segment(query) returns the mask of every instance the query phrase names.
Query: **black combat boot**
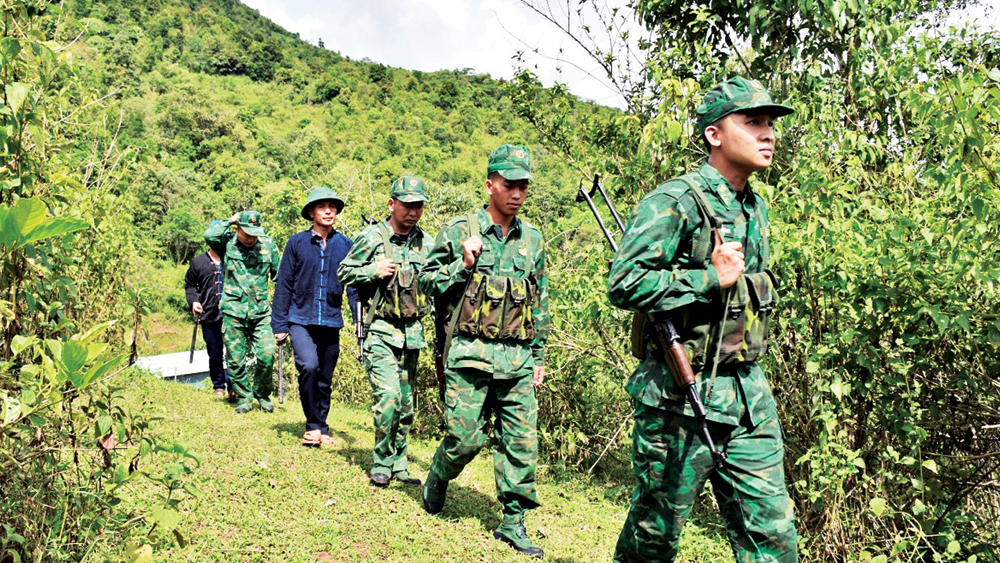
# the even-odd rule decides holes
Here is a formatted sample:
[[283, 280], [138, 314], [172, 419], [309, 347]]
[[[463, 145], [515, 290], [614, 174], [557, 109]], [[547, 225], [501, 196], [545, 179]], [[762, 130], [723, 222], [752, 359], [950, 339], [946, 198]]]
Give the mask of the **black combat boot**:
[[533, 546], [527, 535], [526, 529], [524, 525], [524, 518], [523, 514], [505, 514], [502, 523], [493, 533], [494, 538], [503, 541], [520, 553], [535, 558], [542, 558], [544, 554], [543, 549]]

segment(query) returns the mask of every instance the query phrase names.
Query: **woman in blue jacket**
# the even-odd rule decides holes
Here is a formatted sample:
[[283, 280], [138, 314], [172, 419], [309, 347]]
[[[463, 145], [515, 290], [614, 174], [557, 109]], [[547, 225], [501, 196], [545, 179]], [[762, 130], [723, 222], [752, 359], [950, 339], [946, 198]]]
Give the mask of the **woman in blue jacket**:
[[[339, 331], [344, 325], [342, 310], [344, 287], [337, 278], [336, 270], [352, 245], [352, 241], [332, 228], [336, 217], [346, 204], [332, 188], [318, 187], [311, 190], [301, 213], [302, 217], [313, 222], [309, 229], [295, 234], [287, 242], [280, 265], [272, 307], [271, 326], [280, 346], [286, 337], [290, 337], [295, 357], [301, 402], [306, 419], [306, 430], [303, 437], [303, 446], [331, 445], [335, 442], [330, 436], [327, 421], [330, 405], [332, 375], [340, 352]], [[356, 291], [351, 287], [347, 291], [352, 312], [356, 297]]]

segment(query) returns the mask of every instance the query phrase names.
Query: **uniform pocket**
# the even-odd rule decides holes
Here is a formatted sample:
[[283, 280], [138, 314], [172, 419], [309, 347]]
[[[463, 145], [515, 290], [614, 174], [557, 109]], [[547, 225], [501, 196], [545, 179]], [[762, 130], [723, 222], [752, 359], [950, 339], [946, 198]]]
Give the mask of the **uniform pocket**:
[[502, 337], [503, 317], [506, 307], [507, 285], [508, 279], [500, 276], [488, 276], [484, 285], [484, 293], [480, 308], [480, 319], [482, 335], [488, 338], [494, 339]]
[[[736, 282], [729, 290], [729, 294], [727, 298], [728, 305], [724, 311], [724, 316], [719, 334], [721, 339], [721, 344], [719, 350], [718, 364], [723, 365], [739, 363], [745, 361], [745, 351], [744, 328], [746, 324], [749, 299], [747, 276], [743, 275]], [[710, 349], [708, 353], [714, 353], [715, 349]]]
[[509, 339], [524, 341], [534, 339], [534, 328], [531, 309], [534, 295], [534, 286], [527, 279], [509, 278], [509, 292], [505, 304], [505, 308], [503, 316], [503, 326], [500, 338]]
[[749, 300], [744, 327], [744, 340], [745, 344], [744, 361], [754, 361], [760, 356], [765, 354], [768, 348], [768, 338], [771, 315], [778, 302], [778, 296], [773, 275], [769, 270], [758, 273], [744, 276], [747, 280]]

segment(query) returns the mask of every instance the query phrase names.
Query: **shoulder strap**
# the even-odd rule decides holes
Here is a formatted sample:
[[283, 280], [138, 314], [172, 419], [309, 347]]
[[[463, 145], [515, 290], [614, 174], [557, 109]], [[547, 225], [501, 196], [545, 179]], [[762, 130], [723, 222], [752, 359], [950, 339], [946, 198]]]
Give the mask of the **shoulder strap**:
[[[761, 256], [761, 268], [762, 272], [767, 267], [769, 255], [769, 244], [768, 237], [762, 233], [760, 250]], [[762, 229], [766, 224], [763, 207], [763, 199], [755, 193], [753, 197], [760, 199], [760, 201], [755, 202], [755, 216], [759, 225], [758, 229]]]
[[[457, 303], [453, 310], [449, 321], [442, 354], [442, 365], [447, 366], [447, 361], [449, 356], [452, 340], [460, 313], [462, 306], [462, 302], [472, 280], [475, 270], [469, 273], [469, 277], [465, 285]], [[466, 216], [469, 227], [469, 236], [480, 235], [478, 216], [474, 211]]]
[[383, 251], [386, 258], [393, 258], [391, 239], [391, 234], [387, 225], [385, 222], [379, 222], [377, 226], [381, 236], [384, 247]]
[[528, 223], [522, 220], [522, 230], [525, 250], [529, 264], [528, 265], [529, 278], [535, 274], [534, 269], [533, 251], [530, 233], [528, 227]]
[[696, 181], [688, 175], [677, 178], [687, 184], [702, 217], [705, 221], [692, 246], [692, 259], [695, 266], [702, 267], [710, 261], [714, 243], [713, 230], [718, 228], [719, 224], [718, 220], [712, 211], [706, 196]]
[[477, 212], [474, 212], [467, 215], [466, 217], [469, 228], [469, 237], [474, 236], [472, 235], [478, 236], [481, 234], [479, 225], [478, 216]]
[[[384, 297], [386, 284], [384, 280], [379, 282], [374, 296], [368, 305], [368, 310], [365, 315], [364, 320], [364, 324], [366, 331], [370, 326], [374, 319], [376, 309], [381, 303]], [[381, 222], [376, 225], [381, 236], [384, 247], [383, 251], [386, 258], [393, 258], [392, 248], [389, 230], [385, 222]]]

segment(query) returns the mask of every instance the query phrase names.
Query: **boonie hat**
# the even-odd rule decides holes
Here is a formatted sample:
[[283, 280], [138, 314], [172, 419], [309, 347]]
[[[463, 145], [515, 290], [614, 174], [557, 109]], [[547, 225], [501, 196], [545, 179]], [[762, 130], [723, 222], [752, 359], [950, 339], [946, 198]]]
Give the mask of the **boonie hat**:
[[749, 81], [741, 77], [734, 77], [720, 83], [708, 91], [696, 110], [698, 135], [702, 136], [707, 127], [730, 114], [747, 112], [753, 109], [755, 113], [767, 113], [776, 118], [790, 114], [795, 111], [790, 107], [774, 103], [763, 85], [757, 80]]
[[390, 194], [390, 198], [406, 203], [417, 202], [424, 202], [428, 201], [426, 186], [423, 180], [417, 177], [411, 176], [403, 176], [392, 183]]
[[308, 211], [312, 205], [320, 201], [327, 200], [333, 201], [339, 214], [343, 210], [345, 203], [343, 199], [331, 188], [327, 187], [316, 187], [309, 191], [306, 201], [301, 211], [301, 216], [305, 219], [312, 220], [308, 213]]
[[260, 212], [253, 210], [241, 211], [237, 219], [237, 225], [248, 235], [256, 237], [266, 236], [262, 226], [262, 216]]
[[509, 181], [526, 180], [533, 183], [533, 177], [531, 173], [531, 163], [530, 152], [525, 146], [505, 144], [490, 152], [488, 163], [487, 175], [496, 172]]

